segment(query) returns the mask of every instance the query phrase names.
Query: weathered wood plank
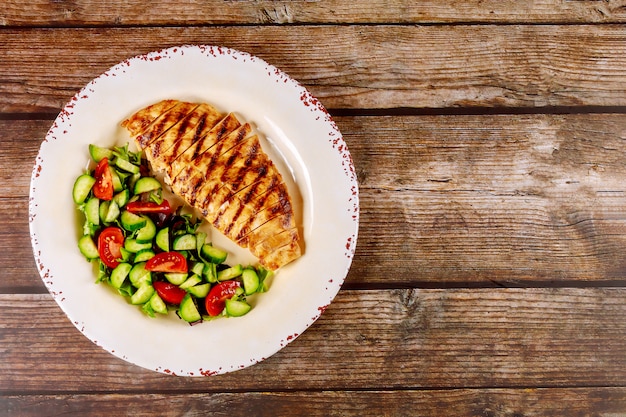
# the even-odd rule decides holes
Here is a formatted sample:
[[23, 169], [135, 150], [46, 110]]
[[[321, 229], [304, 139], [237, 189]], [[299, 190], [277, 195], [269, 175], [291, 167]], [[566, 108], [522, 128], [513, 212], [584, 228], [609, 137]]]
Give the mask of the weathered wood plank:
[[550, 0], [521, 2], [517, 1], [479, 0], [441, 2], [432, 0], [415, 2], [374, 0], [370, 1], [360, 0], [350, 3], [350, 7], [338, 0], [320, 2], [302, 1], [208, 1], [190, 0], [172, 7], [171, 3], [162, 0], [148, 2], [144, 0], [98, 2], [91, 0], [80, 0], [69, 3], [40, 0], [29, 1], [27, 8], [21, 0], [7, 0], [0, 14], [0, 24], [14, 26], [85, 25], [166, 25], [233, 24], [345, 23], [412, 23], [471, 22], [476, 23], [495, 22], [500, 23], [523, 22], [545, 23], [622, 22], [626, 20], [624, 2], [616, 0], [596, 1], [568, 1]]
[[123, 59], [139, 54], [179, 44], [208, 43], [229, 46], [255, 54], [280, 68], [301, 82], [329, 108], [439, 108], [472, 107], [626, 106], [626, 34], [621, 26], [610, 25], [452, 26], [393, 26], [194, 27], [87, 29], [7, 29], [0, 32], [0, 112], [56, 112], [86, 83]]
[[284, 349], [266, 361], [235, 373], [207, 378], [174, 377], [140, 369], [112, 356], [91, 343], [76, 330], [48, 295], [0, 295], [0, 375], [0, 392], [4, 395], [20, 395], [59, 392], [66, 394], [102, 391], [112, 393], [155, 392], [167, 386], [169, 392], [228, 392], [278, 390], [372, 390], [438, 388], [504, 388], [594, 386], [622, 386], [626, 378], [626, 352], [623, 341], [626, 336], [626, 288], [586, 289], [473, 289], [341, 291], [335, 301], [312, 327]]
[[46, 290], [40, 278], [34, 259], [29, 235], [28, 220], [28, 203], [27, 198], [17, 199], [0, 198], [0, 211], [2, 215], [0, 221], [0, 260], [2, 275], [0, 282], [0, 293], [6, 293], [10, 292], [21, 293], [45, 292]]
[[[626, 277], [626, 259], [622, 255], [626, 242], [626, 119], [621, 115], [505, 115], [497, 116], [342, 117], [335, 118], [351, 150], [359, 178], [361, 193], [361, 224], [356, 255], [346, 283], [355, 286], [369, 285], [396, 286], [419, 285], [518, 285], [575, 282], [623, 281]], [[0, 172], [2, 176], [0, 206], [4, 215], [0, 221], [0, 258], [4, 265], [10, 265], [11, 279], [0, 280], [0, 290], [44, 291], [34, 267], [28, 236], [28, 195], [31, 167], [41, 140], [51, 121], [0, 121]], [[26, 260], [15, 264], [14, 259]]]
[[34, 164], [40, 145], [52, 123], [51, 120], [0, 120], [0, 198], [11, 198], [28, 196], [30, 181]]
[[42, 395], [24, 396], [0, 396], [0, 415], [18, 415], [22, 417], [48, 415], [72, 415], [109, 416], [113, 415], [160, 416], [253, 415], [259, 417], [293, 416], [296, 409], [299, 415], [316, 416], [405, 416], [414, 415], [440, 417], [444, 409], [446, 415], [503, 417], [516, 416], [534, 417], [541, 416], [620, 416], [626, 414], [626, 388], [541, 388], [537, 389], [472, 389], [381, 391], [261, 392], [231, 393], [151, 394]]
[[405, 282], [491, 281], [503, 284], [513, 284], [521, 280], [550, 281], [573, 280], [623, 280], [626, 276], [626, 259], [621, 255], [626, 242], [626, 165], [626, 121], [622, 115], [533, 116], [378, 118], [359, 118], [357, 123], [339, 123], [350, 147], [360, 179], [362, 219], [356, 255], [350, 277], [367, 276], [368, 282], [386, 283], [390, 279]]
[[28, 199], [31, 175], [34, 163], [40, 144], [52, 122], [48, 120], [0, 120], [0, 211], [2, 215], [0, 219], [0, 249], [0, 264], [2, 268], [3, 277], [0, 281], [0, 292], [41, 292], [45, 289], [39, 277], [33, 257], [29, 235], [28, 220]]

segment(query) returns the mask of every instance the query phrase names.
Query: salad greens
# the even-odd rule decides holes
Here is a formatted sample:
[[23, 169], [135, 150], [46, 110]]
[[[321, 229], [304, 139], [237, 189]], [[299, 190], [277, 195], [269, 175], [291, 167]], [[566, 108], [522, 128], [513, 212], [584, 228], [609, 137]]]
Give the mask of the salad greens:
[[78, 240], [78, 248], [86, 259], [98, 265], [96, 282], [110, 285], [131, 304], [140, 306], [144, 313], [153, 318], [174, 309], [180, 318], [192, 324], [222, 316], [242, 316], [252, 309], [246, 297], [268, 290], [268, 278], [271, 272], [261, 267], [226, 264], [228, 253], [207, 240], [207, 234], [199, 230], [203, 221], [181, 211], [182, 207], [173, 208], [164, 196], [161, 182], [152, 176], [142, 153], [129, 151], [128, 146], [105, 148], [90, 144], [89, 151], [94, 167], [76, 178], [72, 192], [74, 202], [84, 218], [82, 234]]

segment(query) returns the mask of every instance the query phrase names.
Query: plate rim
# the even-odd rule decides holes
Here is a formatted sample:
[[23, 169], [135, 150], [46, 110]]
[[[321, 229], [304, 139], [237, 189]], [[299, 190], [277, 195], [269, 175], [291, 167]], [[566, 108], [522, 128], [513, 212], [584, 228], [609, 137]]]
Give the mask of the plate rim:
[[[353, 161], [344, 139], [336, 124], [321, 102], [310, 93], [305, 87], [278, 68], [251, 54], [227, 47], [211, 45], [188, 45], [174, 46], [134, 56], [120, 62], [90, 81], [73, 96], [63, 108], [52, 124], [40, 146], [31, 175], [29, 198], [29, 227], [31, 243], [39, 275], [47, 289], [66, 316], [82, 334], [98, 346], [129, 363], [148, 369], [163, 373], [190, 376], [202, 376], [220, 374], [235, 371], [262, 361], [275, 354], [309, 328], [323, 313], [337, 295], [346, 278], [351, 266], [356, 248], [360, 219], [359, 187]], [[191, 51], [205, 53], [240, 57], [267, 67], [269, 78], [275, 77], [287, 84], [292, 82], [292, 88], [301, 92], [300, 99], [301, 103], [317, 114], [334, 134], [328, 139], [333, 150], [339, 153], [343, 159], [342, 166], [346, 180], [350, 185], [351, 198], [348, 202], [352, 205], [351, 209], [352, 233], [345, 244], [345, 269], [338, 277], [334, 277], [326, 284], [329, 289], [329, 299], [327, 304], [318, 306], [318, 313], [302, 326], [302, 331], [286, 336], [272, 353], [239, 366], [233, 366], [229, 369], [212, 369], [207, 372], [186, 370], [180, 372], [161, 367], [156, 369], [136, 362], [108, 347], [105, 343], [96, 341], [81, 327], [80, 322], [73, 319], [71, 311], [67, 311], [68, 304], [64, 302], [65, 296], [55, 290], [51, 269], [44, 265], [40, 245], [38, 241], [36, 197], [36, 188], [43, 164], [44, 145], [55, 142], [58, 130], [72, 119], [74, 107], [92, 91], [100, 80], [126, 68], [138, 61], [157, 62], [164, 57], [171, 58], [170, 54], [184, 53]]]

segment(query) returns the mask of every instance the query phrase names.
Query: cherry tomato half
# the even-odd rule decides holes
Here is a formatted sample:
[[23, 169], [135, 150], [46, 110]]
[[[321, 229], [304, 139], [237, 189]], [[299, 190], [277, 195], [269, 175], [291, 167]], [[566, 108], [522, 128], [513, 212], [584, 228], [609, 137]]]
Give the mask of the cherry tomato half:
[[120, 262], [119, 260], [122, 256], [121, 249], [124, 244], [124, 236], [122, 230], [117, 227], [110, 226], [104, 229], [100, 233], [98, 239], [98, 249], [100, 258], [105, 265], [111, 268], [114, 268], [118, 266]]
[[172, 213], [171, 207], [168, 201], [164, 200], [160, 205], [154, 202], [147, 202], [135, 201], [129, 202], [126, 206], [126, 210], [130, 212], [138, 214], [143, 213], [159, 213], [168, 214]]
[[207, 313], [211, 316], [216, 316], [220, 314], [225, 307], [225, 301], [231, 298], [236, 294], [237, 290], [241, 285], [240, 281], [230, 280], [228, 281], [224, 281], [217, 284], [212, 288], [205, 299], [205, 306]]
[[94, 196], [102, 200], [112, 200], [114, 191], [112, 174], [109, 169], [108, 158], [104, 157], [106, 158], [101, 159], [95, 169], [95, 177], [96, 181], [93, 187]]
[[145, 265], [145, 269], [149, 271], [170, 273], [185, 273], [188, 271], [186, 258], [181, 254], [172, 250], [171, 252], [166, 252], [160, 253], [151, 258]]
[[162, 281], [156, 281], [152, 284], [160, 298], [167, 303], [175, 305], [179, 305], [184, 297], [187, 293], [186, 291], [171, 283]]

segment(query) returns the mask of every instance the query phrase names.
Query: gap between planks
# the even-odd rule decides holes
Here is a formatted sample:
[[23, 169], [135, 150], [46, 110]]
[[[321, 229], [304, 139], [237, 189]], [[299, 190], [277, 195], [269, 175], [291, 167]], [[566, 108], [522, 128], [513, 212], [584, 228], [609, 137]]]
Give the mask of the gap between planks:
[[[596, 114], [626, 114], [626, 106], [555, 106], [553, 107], [476, 107], [428, 108], [360, 108], [356, 109], [350, 108], [327, 108], [329, 114], [333, 117], [372, 117], [405, 116], [469, 116], [474, 115], [478, 116], [517, 115], [573, 115]], [[59, 113], [51, 112], [9, 112], [0, 114], [0, 120], [11, 120], [54, 121]]]

